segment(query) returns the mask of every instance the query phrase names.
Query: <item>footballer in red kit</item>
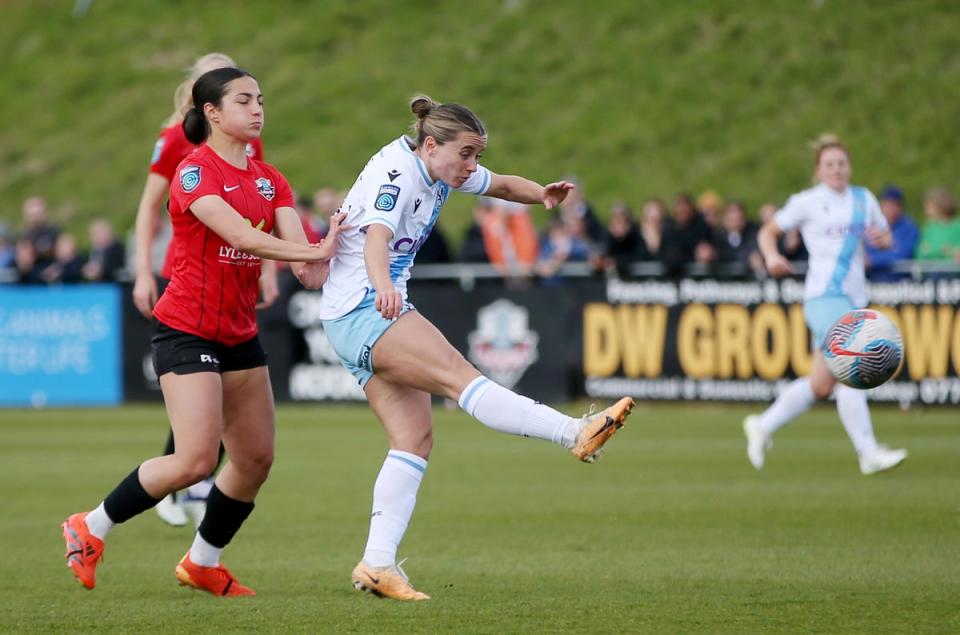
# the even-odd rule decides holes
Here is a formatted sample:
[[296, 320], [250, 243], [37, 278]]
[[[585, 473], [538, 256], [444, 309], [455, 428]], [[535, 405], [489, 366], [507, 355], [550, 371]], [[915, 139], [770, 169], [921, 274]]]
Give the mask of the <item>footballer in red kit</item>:
[[[173, 185], [178, 165], [197, 148], [187, 140], [183, 131], [182, 122], [176, 122], [163, 130], [158, 139], [155, 146], [148, 173], [160, 175], [169, 183]], [[174, 255], [172, 244], [167, 249], [160, 276], [168, 281], [172, 278]], [[257, 161], [264, 161], [262, 139], [256, 138], [247, 145], [247, 156]]]
[[232, 346], [252, 338], [257, 332], [255, 311], [260, 271], [260, 258], [237, 250], [190, 212], [193, 202], [205, 196], [219, 196], [246, 219], [252, 227], [268, 233], [273, 229], [275, 208], [294, 206], [293, 195], [285, 178], [272, 166], [250, 159], [245, 171], [222, 160], [207, 144], [198, 148], [181, 163], [171, 183], [169, 208], [174, 234], [170, 250], [174, 255], [174, 266], [170, 283], [154, 308], [154, 316], [169, 327]]
[[[296, 211], [288, 182], [275, 168], [247, 157], [246, 146], [260, 136], [264, 121], [263, 96], [253, 75], [235, 67], [222, 67], [204, 73], [192, 85], [193, 106], [182, 119], [185, 137], [198, 148], [177, 168], [170, 190], [176, 261], [170, 285], [154, 307], [153, 361], [175, 439], [175, 451], [140, 462], [93, 510], [71, 514], [62, 524], [67, 566], [86, 589], [94, 589], [106, 537], [114, 527], [158, 505], [174, 491], [193, 486], [213, 472], [221, 440], [229, 459], [208, 489], [206, 507], [191, 546], [173, 571], [179, 584], [223, 596], [251, 596], [256, 592], [239, 582], [221, 562], [221, 554], [253, 510], [257, 494], [268, 475], [274, 459], [275, 409], [266, 356], [258, 338], [255, 316], [261, 258], [291, 262], [291, 271], [306, 288], [319, 288], [327, 277], [337, 240], [345, 215], [333, 215], [328, 238], [320, 244], [309, 244]], [[146, 232], [138, 235], [138, 242], [148, 243]]]

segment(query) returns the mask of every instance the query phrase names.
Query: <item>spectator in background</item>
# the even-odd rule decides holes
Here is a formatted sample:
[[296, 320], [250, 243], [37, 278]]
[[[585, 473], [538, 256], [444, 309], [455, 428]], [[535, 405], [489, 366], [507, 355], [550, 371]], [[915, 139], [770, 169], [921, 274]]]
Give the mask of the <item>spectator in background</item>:
[[54, 248], [57, 237], [60, 232], [58, 228], [49, 224], [47, 203], [46, 199], [40, 196], [32, 196], [25, 200], [23, 206], [23, 221], [24, 225], [22, 236], [33, 242], [36, 261], [42, 265], [52, 262], [54, 255]]
[[647, 258], [658, 261], [662, 260], [663, 239], [668, 213], [666, 204], [660, 199], [654, 198], [646, 201], [643, 206], [640, 232]]
[[569, 262], [586, 262], [590, 255], [590, 249], [581, 236], [584, 232], [582, 217], [570, 214], [562, 218], [551, 220], [540, 246], [539, 260], [536, 265], [536, 273], [542, 277], [547, 284], [556, 284], [560, 281], [559, 270], [563, 265]]
[[538, 257], [538, 238], [530, 214], [529, 206], [524, 204], [498, 200], [484, 218], [482, 228], [485, 249], [490, 262], [504, 276], [510, 278], [522, 278], [530, 275]]
[[28, 237], [25, 236], [18, 239], [15, 245], [15, 260], [16, 274], [15, 281], [21, 284], [43, 284], [44, 281], [41, 275], [43, 267], [38, 262], [37, 251], [33, 241]]
[[[783, 234], [777, 241], [777, 246], [780, 253], [789, 261], [805, 261], [809, 258], [799, 230], [795, 228]], [[766, 203], [761, 206], [759, 213], [761, 224], [765, 224], [772, 219], [779, 209], [778, 205], [771, 203]], [[761, 269], [765, 272], [765, 266]]]
[[116, 280], [117, 273], [124, 268], [126, 258], [124, 245], [116, 239], [111, 224], [106, 219], [98, 218], [91, 222], [89, 229], [91, 248], [87, 261], [82, 270], [83, 275], [86, 280], [95, 282]]
[[689, 194], [680, 193], [675, 198], [672, 217], [666, 224], [663, 237], [662, 260], [671, 273], [680, 273], [682, 268], [693, 262], [710, 263], [717, 253], [710, 243], [710, 231], [699, 212], [695, 209], [694, 203]]
[[917, 258], [925, 260], [953, 260], [960, 259], [960, 220], [956, 216], [956, 207], [954, 199], [950, 192], [944, 188], [935, 187], [928, 190], [924, 203], [925, 214], [927, 219], [923, 226], [919, 246], [917, 250]]
[[566, 199], [561, 206], [560, 212], [568, 212], [582, 219], [585, 232], [589, 242], [597, 245], [602, 244], [605, 232], [603, 226], [598, 219], [591, 204], [584, 199], [581, 189], [582, 185], [576, 177], [570, 176], [566, 180], [574, 184], [575, 188], [569, 191]]
[[607, 225], [607, 233], [601, 256], [595, 259], [594, 266], [618, 277], [625, 278], [629, 277], [631, 265], [635, 262], [648, 260], [652, 257], [647, 249], [638, 226], [634, 220], [633, 213], [629, 206], [623, 202], [616, 202], [612, 208]]
[[722, 225], [721, 217], [724, 207], [724, 200], [718, 193], [713, 190], [706, 190], [698, 197], [696, 206], [700, 211], [704, 221], [710, 230], [714, 233], [714, 237], [718, 237], [722, 232], [721, 223]]
[[744, 204], [739, 201], [732, 201], [726, 205], [723, 211], [721, 226], [718, 230], [716, 242], [719, 262], [741, 264], [745, 269], [752, 265], [751, 260], [757, 258], [752, 254], [759, 254], [756, 240], [758, 228], [754, 223], [748, 220], [747, 214]]
[[477, 197], [473, 212], [473, 221], [465, 233], [461, 242], [458, 260], [465, 263], [487, 263], [489, 260], [484, 243], [484, 235], [483, 231], [484, 221], [487, 215], [492, 212], [495, 205], [494, 199], [486, 197]]
[[896, 273], [891, 270], [892, 265], [899, 261], [912, 259], [919, 240], [919, 230], [915, 222], [905, 213], [903, 192], [897, 185], [889, 185], [881, 192], [880, 207], [890, 226], [892, 234], [892, 244], [889, 250], [878, 249], [866, 242], [865, 246], [866, 252], [867, 276], [871, 281], [893, 281], [908, 277], [909, 273]]
[[339, 208], [343, 199], [339, 192], [333, 188], [329, 187], [324, 187], [317, 190], [313, 195], [312, 228], [315, 234], [321, 237], [325, 236], [328, 230], [330, 219]]
[[51, 284], [64, 283], [68, 284], [81, 282], [85, 279], [83, 275], [84, 259], [78, 252], [75, 238], [71, 233], [63, 232], [58, 237], [54, 249], [55, 260], [43, 269], [41, 276], [46, 283]]

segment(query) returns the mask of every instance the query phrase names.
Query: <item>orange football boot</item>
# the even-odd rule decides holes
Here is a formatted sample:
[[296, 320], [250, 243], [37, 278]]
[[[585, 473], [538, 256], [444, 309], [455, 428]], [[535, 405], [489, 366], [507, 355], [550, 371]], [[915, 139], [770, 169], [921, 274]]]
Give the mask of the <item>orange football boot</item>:
[[368, 592], [379, 597], [401, 600], [412, 600], [417, 601], [430, 599], [429, 595], [415, 590], [410, 583], [408, 577], [400, 567], [401, 563], [391, 566], [374, 568], [361, 560], [356, 566], [352, 573], [352, 581], [355, 589]]
[[584, 424], [571, 451], [577, 458], [584, 462], [591, 463], [595, 461], [601, 453], [604, 445], [622, 426], [634, 407], [634, 400], [629, 397], [624, 397], [613, 405], [598, 413], [585, 415]]
[[103, 556], [104, 542], [91, 534], [85, 521], [88, 512], [72, 514], [62, 524], [63, 535], [66, 542], [66, 564], [85, 588], [94, 589], [96, 566]]
[[178, 564], [175, 570], [175, 574], [180, 585], [202, 590], [218, 596], [227, 597], [250, 596], [257, 595], [252, 589], [241, 584], [236, 579], [226, 567], [222, 565], [214, 567], [206, 567], [195, 564], [189, 559], [189, 550]]

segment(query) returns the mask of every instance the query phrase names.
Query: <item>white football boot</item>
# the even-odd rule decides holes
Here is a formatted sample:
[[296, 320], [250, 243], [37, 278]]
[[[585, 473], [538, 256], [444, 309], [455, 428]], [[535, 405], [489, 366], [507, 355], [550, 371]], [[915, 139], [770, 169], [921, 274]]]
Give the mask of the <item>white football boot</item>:
[[761, 470], [764, 465], [766, 451], [770, 450], [773, 445], [772, 438], [763, 432], [760, 428], [760, 415], [748, 415], [743, 422], [743, 429], [747, 439], [747, 452], [749, 460], [755, 469]]
[[890, 449], [883, 446], [878, 446], [872, 450], [864, 453], [859, 456], [859, 462], [860, 470], [863, 475], [870, 475], [895, 468], [899, 465], [907, 458], [908, 454], [907, 450], [903, 449]]
[[169, 494], [162, 499], [155, 507], [156, 512], [161, 519], [168, 524], [178, 527], [185, 526], [189, 521], [185, 511], [181, 504], [175, 499], [173, 494]]

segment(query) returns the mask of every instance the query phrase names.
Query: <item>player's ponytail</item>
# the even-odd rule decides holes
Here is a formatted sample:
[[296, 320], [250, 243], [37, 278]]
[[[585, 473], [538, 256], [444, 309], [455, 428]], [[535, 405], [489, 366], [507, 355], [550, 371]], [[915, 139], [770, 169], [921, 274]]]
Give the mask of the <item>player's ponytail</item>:
[[411, 99], [410, 106], [411, 111], [416, 117], [412, 129], [417, 146], [421, 147], [427, 137], [431, 136], [441, 145], [453, 139], [461, 132], [471, 132], [485, 137], [487, 133], [483, 122], [465, 106], [453, 103], [449, 104], [438, 104], [432, 99], [425, 95], [417, 95]]
[[195, 108], [190, 108], [184, 117], [182, 125], [186, 138], [196, 146], [204, 142], [209, 134], [209, 129], [204, 114]]
[[187, 111], [182, 125], [186, 138], [195, 145], [203, 143], [210, 134], [210, 127], [203, 110], [204, 106], [209, 103], [220, 109], [223, 95], [227, 93], [229, 82], [242, 77], [253, 77], [250, 73], [234, 67], [217, 68], [208, 72], [199, 77], [194, 84], [192, 90], [193, 108]]

